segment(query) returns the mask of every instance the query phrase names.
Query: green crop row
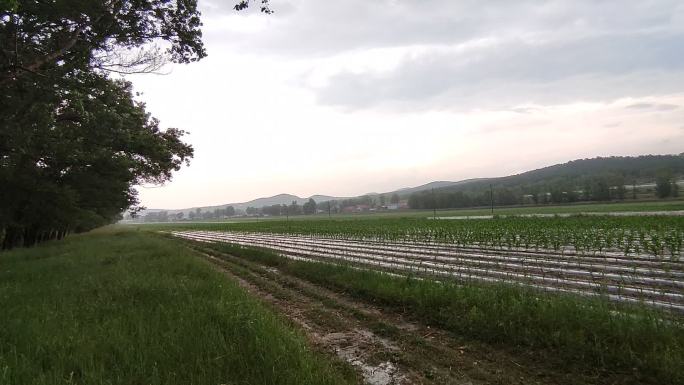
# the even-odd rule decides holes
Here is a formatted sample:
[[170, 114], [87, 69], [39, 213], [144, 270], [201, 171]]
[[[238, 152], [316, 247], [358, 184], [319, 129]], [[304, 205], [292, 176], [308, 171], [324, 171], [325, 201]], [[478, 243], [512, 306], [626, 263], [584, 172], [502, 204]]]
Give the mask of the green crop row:
[[228, 223], [176, 224], [158, 225], [158, 229], [209, 230], [276, 233], [285, 234], [296, 234], [337, 238], [371, 239], [379, 241], [430, 243], [438, 242], [461, 246], [477, 246], [485, 248], [514, 249], [518, 248], [563, 251], [568, 249], [587, 254], [608, 251], [620, 251], [627, 255], [644, 254], [679, 262], [684, 244], [684, 217], [670, 216], [631, 216], [621, 217], [599, 216], [573, 216], [544, 218], [512, 217], [488, 219], [454, 220], [437, 220], [413, 218], [391, 218], [356, 220], [325, 220], [309, 221], [301, 220]]

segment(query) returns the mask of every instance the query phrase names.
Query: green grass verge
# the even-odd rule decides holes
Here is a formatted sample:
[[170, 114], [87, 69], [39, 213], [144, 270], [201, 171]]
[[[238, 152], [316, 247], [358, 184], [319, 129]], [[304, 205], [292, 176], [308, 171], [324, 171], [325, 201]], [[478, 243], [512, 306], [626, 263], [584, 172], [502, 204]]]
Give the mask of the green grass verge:
[[0, 254], [0, 384], [317, 384], [347, 384], [357, 382], [347, 366], [332, 362], [308, 348], [304, 336], [294, 330], [284, 320], [178, 243], [146, 233], [126, 231], [106, 232], [70, 237], [66, 241]]
[[407, 278], [399, 278], [380, 273], [324, 264], [288, 260], [268, 250], [243, 247], [225, 244], [211, 244], [212, 248], [270, 266], [277, 266], [280, 270], [323, 286], [344, 291], [356, 297], [399, 309], [429, 323], [477, 340], [522, 349], [536, 350], [551, 361], [595, 372], [621, 373], [628, 377], [637, 378], [639, 383], [684, 384], [684, 323], [644, 307], [617, 305], [604, 299], [596, 299], [567, 295], [546, 293], [509, 285], [479, 284], [460, 285]]

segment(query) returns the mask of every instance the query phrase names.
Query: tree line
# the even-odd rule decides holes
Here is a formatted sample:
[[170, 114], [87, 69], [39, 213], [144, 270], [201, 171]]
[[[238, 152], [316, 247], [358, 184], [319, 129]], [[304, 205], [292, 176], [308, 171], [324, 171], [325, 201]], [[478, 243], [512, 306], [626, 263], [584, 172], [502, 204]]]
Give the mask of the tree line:
[[326, 204], [317, 204], [315, 200], [311, 198], [308, 201], [301, 205], [296, 202], [298, 201], [292, 201], [289, 205], [281, 204], [268, 205], [260, 208], [253, 207], [249, 207], [245, 210], [247, 215], [285, 216], [306, 215], [316, 214], [318, 208], [322, 208]]
[[[150, 223], [159, 222], [170, 222], [188, 220], [210, 220], [223, 219], [235, 216], [237, 212], [233, 206], [227, 206], [227, 207], [204, 211], [200, 208], [189, 211], [187, 215], [184, 211], [176, 212], [170, 212], [166, 210], [145, 213], [141, 221]], [[134, 219], [132, 216], [128, 215], [125, 219]]]

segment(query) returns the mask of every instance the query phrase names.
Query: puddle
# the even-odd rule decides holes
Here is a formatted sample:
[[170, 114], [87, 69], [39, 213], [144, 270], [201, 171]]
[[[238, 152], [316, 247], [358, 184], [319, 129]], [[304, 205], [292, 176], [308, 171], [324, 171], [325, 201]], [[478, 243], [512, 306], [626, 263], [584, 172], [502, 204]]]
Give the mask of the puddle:
[[406, 378], [400, 372], [396, 365], [389, 361], [385, 361], [375, 365], [368, 363], [368, 353], [375, 350], [374, 346], [380, 346], [389, 351], [397, 351], [398, 347], [390, 342], [377, 336], [370, 331], [357, 329], [352, 332], [334, 332], [321, 337], [320, 340], [325, 345], [333, 348], [338, 357], [360, 370], [365, 384], [374, 385], [397, 385], [405, 383]]

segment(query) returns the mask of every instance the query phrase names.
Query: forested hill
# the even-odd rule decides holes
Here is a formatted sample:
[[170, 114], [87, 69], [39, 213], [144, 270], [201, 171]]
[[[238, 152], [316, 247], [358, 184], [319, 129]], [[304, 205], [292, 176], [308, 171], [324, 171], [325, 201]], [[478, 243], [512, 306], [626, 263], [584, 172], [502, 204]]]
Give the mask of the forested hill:
[[559, 183], [569, 184], [575, 184], [579, 187], [588, 180], [599, 178], [607, 178], [617, 182], [621, 181], [625, 184], [632, 184], [653, 183], [660, 174], [668, 173], [674, 176], [684, 176], [684, 154], [679, 155], [649, 155], [634, 157], [603, 157], [575, 160], [505, 177], [479, 179], [443, 188], [451, 190], [467, 190], [478, 189], [484, 186], [488, 188], [491, 183], [496, 187], [520, 187], [531, 186], [539, 184], [548, 185]]
[[[675, 181], [684, 177], [684, 154], [678, 155], [648, 155], [636, 157], [608, 157], [576, 160], [506, 177], [478, 179], [429, 191], [414, 193], [409, 196], [409, 203], [412, 208], [449, 207], [465, 207], [491, 204], [490, 194], [493, 192], [494, 203], [501, 205], [533, 203], [559, 203], [579, 201], [599, 201], [635, 198], [648, 192], [653, 196], [667, 197], [678, 194]], [[660, 191], [654, 187], [648, 188], [638, 187], [644, 185], [653, 185], [657, 183], [660, 187]]]

